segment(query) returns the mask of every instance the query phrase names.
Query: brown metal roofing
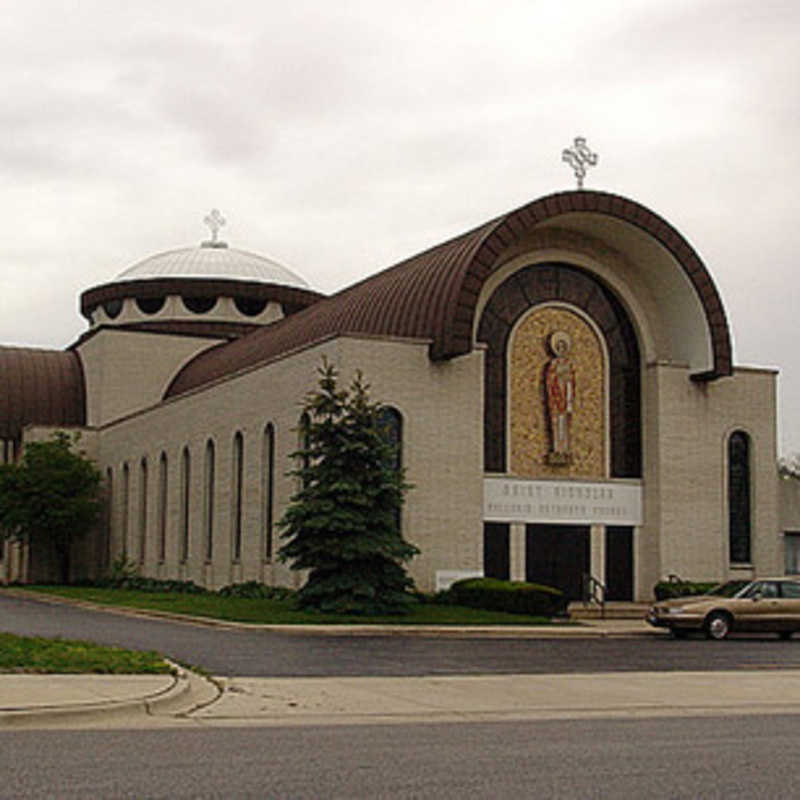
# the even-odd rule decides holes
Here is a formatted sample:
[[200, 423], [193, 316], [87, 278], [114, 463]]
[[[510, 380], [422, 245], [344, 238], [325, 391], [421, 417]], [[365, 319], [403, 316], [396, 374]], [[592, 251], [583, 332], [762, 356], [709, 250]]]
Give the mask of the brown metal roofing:
[[0, 379], [2, 386], [0, 393], [0, 439], [18, 439], [24, 426], [31, 423], [35, 424], [72, 426], [85, 424], [85, 398], [83, 373], [79, 358], [75, 352], [43, 350], [30, 348], [0, 347]]
[[175, 378], [165, 396], [174, 396], [328, 336], [355, 333], [430, 339], [430, 357], [436, 361], [467, 353], [471, 349], [474, 312], [482, 285], [494, 268], [497, 256], [511, 244], [540, 224], [566, 213], [601, 214], [618, 218], [647, 232], [673, 254], [694, 286], [706, 312], [712, 344], [714, 367], [701, 377], [711, 379], [732, 373], [730, 336], [723, 306], [711, 276], [689, 243], [663, 219], [637, 203], [617, 195], [591, 191], [569, 191], [544, 197], [398, 264], [274, 324], [231, 343], [204, 351], [187, 364]]

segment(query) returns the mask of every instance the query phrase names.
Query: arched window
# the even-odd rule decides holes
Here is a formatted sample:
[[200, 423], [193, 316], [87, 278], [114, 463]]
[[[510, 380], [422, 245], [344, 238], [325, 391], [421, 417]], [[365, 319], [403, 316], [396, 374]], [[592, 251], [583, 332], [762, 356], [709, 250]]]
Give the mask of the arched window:
[[162, 452], [159, 461], [158, 516], [158, 557], [159, 563], [164, 563], [166, 556], [167, 505], [168, 491], [168, 485], [167, 458], [166, 453]]
[[[112, 541], [114, 501], [113, 488], [113, 471], [110, 466], [106, 472], [106, 518], [104, 551], [103, 555], [104, 561], [104, 565], [107, 569], [111, 564], [112, 556]], [[1, 548], [3, 543], [0, 543]]]
[[237, 562], [241, 560], [242, 550], [243, 485], [243, 437], [241, 432], [237, 432], [234, 437], [232, 474], [233, 480], [233, 511], [232, 520], [233, 560]]
[[215, 454], [213, 441], [209, 439], [206, 444], [205, 457], [205, 465], [204, 514], [205, 558], [209, 563], [213, 558], [214, 509], [215, 473]]
[[[402, 447], [403, 425], [401, 413], [395, 408], [391, 406], [382, 406], [378, 413], [378, 425], [386, 441], [393, 448], [393, 457], [390, 467], [396, 471], [402, 470]], [[402, 510], [398, 508], [395, 515], [395, 522], [399, 532], [402, 528]]]
[[265, 428], [263, 440], [262, 465], [263, 526], [265, 538], [264, 543], [264, 559], [271, 562], [273, 555], [274, 492], [275, 444], [275, 431], [273, 426], [270, 422]]
[[735, 563], [751, 563], [751, 513], [750, 490], [750, 438], [744, 431], [735, 431], [730, 435], [728, 443], [728, 494], [729, 516], [729, 540], [730, 562]]
[[180, 553], [180, 562], [185, 563], [189, 558], [190, 525], [191, 463], [189, 448], [185, 447], [182, 454], [181, 463], [181, 481], [180, 488], [181, 492], [180, 513], [180, 534], [181, 538]]
[[122, 515], [121, 521], [122, 557], [125, 561], [128, 556], [128, 537], [130, 486], [130, 473], [128, 463], [123, 463], [122, 507], [121, 511]]
[[139, 498], [139, 512], [138, 516], [139, 540], [139, 563], [143, 564], [145, 560], [146, 548], [147, 525], [148, 473], [147, 459], [143, 457], [140, 463]]
[[[311, 422], [309, 414], [304, 411], [300, 418], [299, 431], [299, 446], [302, 451], [307, 451], [310, 445], [310, 436], [309, 429]], [[302, 469], [307, 469], [310, 465], [310, 457], [306, 454], [301, 455], [301, 465]], [[304, 477], [301, 481], [303, 489], [308, 486], [308, 480]]]
[[378, 423], [386, 440], [394, 448], [394, 459], [392, 465], [395, 470], [399, 470], [402, 466], [402, 415], [397, 409], [391, 406], [382, 406], [378, 413]]

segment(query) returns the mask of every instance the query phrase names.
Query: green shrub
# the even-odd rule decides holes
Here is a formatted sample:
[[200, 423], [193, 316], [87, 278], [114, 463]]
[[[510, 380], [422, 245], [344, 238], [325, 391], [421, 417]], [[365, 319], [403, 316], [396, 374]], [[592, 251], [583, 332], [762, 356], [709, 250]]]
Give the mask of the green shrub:
[[137, 575], [122, 575], [120, 576], [111, 576], [97, 581], [93, 584], [100, 588], [125, 589], [146, 592], [166, 592], [190, 594], [203, 594], [208, 591], [204, 588], [189, 580], [185, 581], [170, 579], [160, 579], [144, 577]]
[[719, 582], [674, 581], [661, 581], [654, 586], [654, 595], [657, 600], [666, 600], [678, 597], [701, 595], [706, 594], [719, 585]]
[[498, 611], [536, 616], [556, 616], [565, 612], [568, 600], [560, 590], [542, 585], [524, 582], [508, 581], [490, 578], [471, 578], [456, 582], [445, 592], [437, 596], [438, 602], [446, 602], [478, 609]]
[[219, 589], [218, 594], [223, 597], [232, 597], [252, 599], [260, 599], [283, 600], [287, 599], [293, 596], [295, 592], [289, 588], [269, 586], [254, 580], [250, 581], [228, 585]]

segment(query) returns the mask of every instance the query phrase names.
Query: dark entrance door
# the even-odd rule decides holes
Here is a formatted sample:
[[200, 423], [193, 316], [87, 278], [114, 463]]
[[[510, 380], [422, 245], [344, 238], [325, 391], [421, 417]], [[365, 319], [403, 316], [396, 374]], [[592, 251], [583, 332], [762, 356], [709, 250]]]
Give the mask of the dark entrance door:
[[629, 526], [606, 526], [606, 599], [613, 601], [629, 601], [633, 599], [633, 528]]
[[552, 525], [532, 524], [526, 526], [526, 580], [560, 589], [572, 600], [582, 599], [583, 574], [589, 571], [590, 559], [590, 526], [580, 525]]
[[510, 573], [509, 528], [508, 523], [497, 523], [485, 522], [484, 527], [484, 576], [493, 578], [508, 580]]

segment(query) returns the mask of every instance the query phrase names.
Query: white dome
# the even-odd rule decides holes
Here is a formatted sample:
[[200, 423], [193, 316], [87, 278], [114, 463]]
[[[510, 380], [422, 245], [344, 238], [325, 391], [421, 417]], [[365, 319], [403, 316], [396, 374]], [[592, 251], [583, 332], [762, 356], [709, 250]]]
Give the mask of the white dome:
[[178, 249], [154, 255], [128, 268], [117, 276], [117, 281], [165, 278], [195, 278], [255, 281], [306, 289], [311, 287], [300, 276], [278, 263], [262, 256], [217, 244]]

